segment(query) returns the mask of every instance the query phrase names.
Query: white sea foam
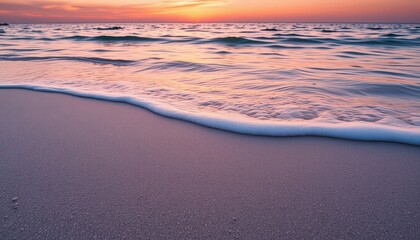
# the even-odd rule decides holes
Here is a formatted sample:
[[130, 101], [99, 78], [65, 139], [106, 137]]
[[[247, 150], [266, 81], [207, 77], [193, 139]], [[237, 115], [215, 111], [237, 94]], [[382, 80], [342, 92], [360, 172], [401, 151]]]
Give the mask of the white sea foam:
[[252, 135], [281, 137], [290, 136], [319, 136], [330, 137], [354, 140], [395, 142], [416, 145], [420, 145], [420, 129], [408, 129], [372, 123], [354, 123], [356, 122], [330, 124], [321, 122], [299, 123], [287, 122], [261, 121], [236, 117], [224, 117], [220, 114], [202, 113], [201, 114], [181, 111], [168, 105], [164, 104], [126, 96], [116, 96], [97, 94], [82, 92], [61, 88], [54, 88], [42, 86], [28, 85], [0, 85], [0, 89], [26, 89], [45, 92], [60, 93], [76, 96], [109, 101], [126, 103], [144, 108], [163, 116], [186, 121], [209, 127], [242, 134]]

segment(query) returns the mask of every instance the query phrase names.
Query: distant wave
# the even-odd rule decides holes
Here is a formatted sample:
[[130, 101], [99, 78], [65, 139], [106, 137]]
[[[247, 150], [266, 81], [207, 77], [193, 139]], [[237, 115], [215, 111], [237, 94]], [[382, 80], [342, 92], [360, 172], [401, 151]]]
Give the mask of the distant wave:
[[[404, 98], [412, 98], [417, 99], [420, 94], [420, 85], [408, 84], [376, 84], [361, 82], [356, 84], [356, 83], [349, 87], [345, 89], [347, 92], [351, 92], [352, 94], [356, 94], [360, 96], [371, 96], [375, 95], [382, 96]], [[416, 76], [411, 76], [407, 74], [397, 73], [394, 72], [378, 71], [378, 73], [391, 75], [403, 77], [409, 77], [416, 78]]]
[[220, 54], [232, 54], [232, 52], [226, 51], [217, 51], [213, 53]]
[[220, 38], [214, 38], [207, 41], [205, 42], [212, 43], [219, 43], [229, 45], [235, 45], [254, 44], [267, 44], [267, 42], [255, 40], [250, 39], [242, 37], [224, 37]]
[[268, 45], [267, 47], [275, 49], [301, 49], [305, 47], [300, 46], [296, 46], [284, 45], [274, 44], [272, 45]]
[[223, 66], [224, 65], [208, 64], [204, 64], [185, 61], [173, 61], [169, 62], [158, 62], [151, 65], [151, 66], [141, 70], [142, 71], [159, 69], [158, 70], [177, 69], [186, 72], [215, 72], [219, 70], [219, 68]]
[[393, 33], [390, 33], [382, 35], [382, 37], [403, 37], [408, 35], [400, 34]]
[[333, 38], [328, 38], [306, 37], [287, 37], [285, 38], [278, 38], [278, 40], [285, 43], [300, 44], [329, 44], [348, 45], [352, 45], [375, 46], [407, 46], [405, 47], [418, 46], [420, 43], [420, 39], [410, 39], [390, 37], [383, 37], [367, 39], [355, 39], [351, 38], [347, 39]]
[[378, 31], [379, 30], [384, 30], [384, 28], [380, 27], [369, 27], [366, 29]]
[[[420, 45], [420, 38], [411, 38], [409, 33], [403, 34], [401, 29], [386, 28], [381, 25], [368, 25], [359, 28], [378, 31], [378, 33], [370, 33], [364, 37], [353, 36], [349, 35], [343, 36], [337, 36], [334, 34], [327, 34], [313, 33], [313, 29], [331, 33], [340, 32], [342, 28], [348, 30], [353, 28], [342, 26], [333, 26], [329, 25], [323, 26], [313, 27], [311, 31], [304, 31], [298, 30], [288, 31], [282, 29], [282, 33], [267, 34], [254, 36], [253, 32], [261, 34], [258, 30], [266, 32], [275, 32], [280, 30], [274, 25], [263, 29], [259, 28], [255, 31], [243, 31], [250, 33], [241, 37], [233, 36], [213, 38], [198, 37], [180, 33], [171, 35], [167, 34], [154, 37], [143, 37], [135, 35], [116, 36], [110, 35], [88, 36], [78, 35], [63, 37], [63, 35], [50, 35], [46, 37], [44, 33], [38, 35], [45, 37], [23, 36], [15, 35], [3, 38], [9, 43], [0, 43], [0, 46], [13, 46], [10, 40], [37, 41], [57, 41], [62, 40], [89, 41], [103, 43], [118, 43], [131, 42], [133, 43], [152, 42], [169, 44], [174, 43], [183, 43], [204, 44], [215, 43], [230, 46], [237, 46], [252, 47], [255, 45], [275, 49], [299, 49], [303, 48], [330, 49], [331, 46], [336, 47], [350, 45], [372, 47], [390, 46], [403, 47], [415, 47]], [[345, 55], [336, 55], [337, 57], [358, 58], [355, 56], [366, 56], [371, 53], [364, 53], [360, 51], [348, 51], [346, 52], [340, 52]], [[122, 27], [108, 27], [105, 25], [104, 27], [84, 29], [84, 31], [93, 29], [108, 30], [120, 29]], [[418, 26], [407, 27], [406, 31], [417, 30]], [[299, 29], [305, 28], [305, 26], [295, 25], [293, 27]], [[90, 50], [97, 52], [104, 52], [108, 50]], [[35, 33], [42, 33], [38, 30], [31, 30]], [[15, 50], [18, 51], [31, 51], [29, 50]], [[195, 24], [192, 28], [198, 28]], [[386, 32], [379, 30], [387, 30]], [[27, 27], [22, 28], [27, 30]]]
[[352, 55], [363, 56], [374, 55], [371, 53], [362, 52], [350, 51], [344, 51], [340, 53]]
[[202, 38], [194, 37], [187, 37], [179, 38], [181, 37], [177, 37], [174, 39], [160, 39], [166, 43], [182, 43], [197, 42], [202, 40]]
[[302, 38], [295, 37], [291, 38], [287, 38], [281, 40], [284, 42], [289, 43], [298, 43], [315, 44], [319, 44], [324, 42], [325, 41], [315, 38]]
[[376, 46], [418, 46], [419, 43], [420, 45], [420, 41], [417, 39], [406, 39], [398, 38], [400, 39], [392, 38], [375, 38], [377, 39], [357, 40], [359, 39], [355, 40], [342, 41], [342, 44], [358, 45], [362, 45], [369, 46], [369, 45]]
[[306, 35], [304, 35], [293, 33], [275, 33], [277, 34], [273, 34], [273, 36], [284, 37], [306, 37]]
[[39, 57], [9, 57], [2, 55], [4, 56], [0, 56], [0, 60], [3, 61], [50, 61], [61, 60], [70, 61], [87, 62], [97, 64], [104, 64], [104, 65], [108, 64], [116, 66], [125, 66], [134, 64], [137, 61], [118, 59], [109, 59], [105, 58], [89, 57], [81, 57], [61, 56]]
[[299, 123], [281, 122], [250, 120], [242, 118], [226, 117], [219, 115], [208, 113], [201, 114], [184, 112], [164, 104], [159, 103], [127, 96], [111, 96], [74, 91], [69, 89], [48, 87], [31, 85], [0, 85], [0, 89], [27, 89], [45, 92], [62, 93], [75, 96], [90, 98], [115, 102], [122, 102], [145, 108], [155, 113], [168, 117], [182, 120], [209, 127], [242, 134], [264, 136], [276, 136], [280, 137], [289, 136], [322, 136], [354, 140], [373, 141], [381, 141], [402, 143], [416, 145], [420, 145], [420, 131], [413, 129], [409, 130], [401, 127], [388, 126], [371, 123], [365, 123], [361, 124], [352, 122], [335, 124], [313, 122], [309, 123]]
[[[328, 44], [366, 46], [390, 46], [413, 47], [420, 45], [420, 38], [409, 38], [405, 35], [394, 33], [388, 33], [377, 37], [367, 38], [336, 37], [332, 34], [325, 35], [326, 37], [320, 37], [297, 34], [298, 33], [276, 33], [271, 36], [241, 37], [232, 36], [212, 38], [203, 38], [192, 36], [177, 36], [165, 35], [158, 37], [143, 37], [134, 35], [118, 36], [107, 35], [91, 36], [86, 36], [78, 35], [55, 38], [46, 37], [36, 38], [28, 36], [16, 37], [11, 38], [8, 40], [17, 40], [28, 41], [32, 40], [39, 41], [51, 41], [64, 40], [83, 41], [102, 42], [106, 43], [139, 42], [139, 43], [146, 42], [177, 43], [209, 44], [213, 43], [227, 45], [250, 45], [248, 46], [256, 45], [269, 46], [270, 44], [283, 43], [291, 45], [323, 45]], [[334, 30], [325, 30], [329, 33], [337, 32]]]
[[268, 32], [272, 31], [271, 32], [281, 31], [279, 29], [273, 28], [267, 28], [260, 30], [263, 31], [270, 31]]
[[166, 39], [157, 38], [141, 37], [132, 35], [124, 36], [112, 36], [104, 35], [91, 37], [87, 36], [82, 36], [76, 35], [78, 36], [73, 36], [61, 38], [62, 39], [74, 40], [83, 41], [92, 41], [113, 42], [149, 42], [162, 41]]
[[123, 27], [115, 26], [113, 27], [99, 27], [94, 29], [104, 31], [111, 30], [119, 30], [124, 29]]

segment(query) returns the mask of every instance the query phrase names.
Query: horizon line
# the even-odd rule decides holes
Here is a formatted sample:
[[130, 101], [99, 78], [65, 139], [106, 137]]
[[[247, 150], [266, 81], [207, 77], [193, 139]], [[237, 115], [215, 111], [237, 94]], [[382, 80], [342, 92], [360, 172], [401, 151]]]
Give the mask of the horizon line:
[[217, 21], [213, 22], [204, 22], [182, 21], [167, 22], [163, 21], [159, 22], [133, 21], [125, 21], [105, 22], [107, 21], [101, 22], [87, 22], [89, 21], [81, 22], [4, 22], [0, 21], [0, 23], [17, 24], [133, 24], [137, 23], [142, 24], [271, 24], [295, 23], [316, 24], [329, 24], [327, 23], [334, 24], [420, 24], [420, 22], [407, 22], [377, 21], [379, 22], [371, 21], [336, 21], [338, 22], [332, 21], [277, 21], [279, 22], [273, 21], [249, 21], [239, 22], [241, 21], [235, 22], [236, 21], [230, 22]]

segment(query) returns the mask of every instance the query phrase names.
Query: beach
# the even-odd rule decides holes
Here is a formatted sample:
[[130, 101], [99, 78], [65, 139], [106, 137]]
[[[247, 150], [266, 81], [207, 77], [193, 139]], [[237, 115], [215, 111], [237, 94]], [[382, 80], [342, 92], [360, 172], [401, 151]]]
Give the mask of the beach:
[[54, 93], [46, 93], [26, 90], [0, 89], [0, 239], [236, 239], [419, 239], [420, 232], [420, 147], [415, 145], [381, 142], [355, 141], [321, 137], [268, 137], [244, 135], [205, 127], [183, 121], [160, 116], [142, 108], [123, 103], [109, 102]]

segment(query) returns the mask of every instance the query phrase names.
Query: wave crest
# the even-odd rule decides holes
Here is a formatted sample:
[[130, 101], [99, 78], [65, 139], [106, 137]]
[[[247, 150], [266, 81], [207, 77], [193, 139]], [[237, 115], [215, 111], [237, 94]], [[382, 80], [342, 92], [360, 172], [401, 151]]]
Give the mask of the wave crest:
[[4, 57], [0, 57], [0, 60], [5, 61], [50, 61], [61, 60], [68, 61], [87, 62], [97, 64], [102, 64], [106, 65], [108, 64], [116, 66], [125, 66], [134, 64], [136, 61], [120, 59], [110, 59], [106, 58], [90, 57], [83, 57], [61, 56], [39, 57], [6, 57], [2, 56]]
[[220, 115], [192, 113], [185, 112], [163, 104], [142, 99], [125, 96], [111, 96], [81, 92], [62, 88], [57, 88], [29, 85], [0, 85], [0, 89], [26, 89], [46, 92], [61, 93], [76, 96], [116, 102], [122, 102], [141, 107], [163, 116], [186, 121], [205, 126], [242, 134], [264, 136], [319, 136], [330, 137], [354, 140], [395, 142], [416, 145], [420, 145], [420, 131], [412, 129], [408, 130], [401, 127], [385, 126], [372, 123], [368, 123], [360, 124], [352, 122], [336, 124], [320, 123], [305, 124], [299, 123], [286, 123], [267, 121], [245, 120], [241, 118], [224, 118]]
[[162, 41], [166, 39], [157, 38], [141, 37], [132, 35], [124, 36], [111, 36], [105, 35], [90, 37], [86, 36], [82, 36], [76, 35], [78, 36], [65, 37], [61, 39], [63, 39], [83, 41], [91, 41], [112, 42], [149, 42]]
[[221, 38], [214, 38], [207, 41], [207, 42], [212, 43], [219, 43], [229, 45], [237, 45], [256, 44], [266, 44], [269, 42], [254, 40], [242, 37], [223, 37]]

